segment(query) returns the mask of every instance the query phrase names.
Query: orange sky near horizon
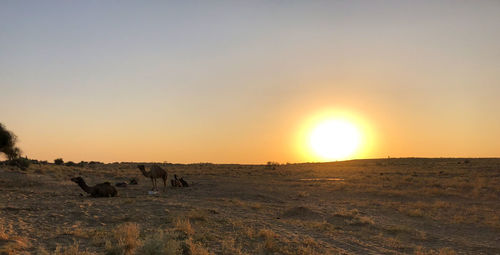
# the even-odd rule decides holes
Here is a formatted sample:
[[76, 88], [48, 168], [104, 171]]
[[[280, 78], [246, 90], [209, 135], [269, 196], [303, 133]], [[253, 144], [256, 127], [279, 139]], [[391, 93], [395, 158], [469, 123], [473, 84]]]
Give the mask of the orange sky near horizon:
[[198, 162], [226, 163], [305, 162], [321, 160], [306, 145], [312, 128], [322, 120], [337, 116], [350, 120], [362, 131], [361, 147], [350, 158], [422, 157], [498, 157], [500, 152], [499, 130], [500, 90], [500, 2], [419, 1], [415, 2], [388, 1], [383, 4], [367, 1], [331, 2], [172, 2], [168, 3], [114, 2], [44, 2], [0, 2], [0, 122], [17, 135], [23, 154], [31, 158], [52, 161], [56, 158], [72, 161], [193, 163]]

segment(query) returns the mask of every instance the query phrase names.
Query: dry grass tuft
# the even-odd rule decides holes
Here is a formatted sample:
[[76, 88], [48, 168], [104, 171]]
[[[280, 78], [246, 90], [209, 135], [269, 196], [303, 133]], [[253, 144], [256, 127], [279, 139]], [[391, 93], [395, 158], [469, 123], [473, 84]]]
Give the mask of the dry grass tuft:
[[452, 248], [446, 247], [445, 248], [441, 248], [439, 251], [439, 255], [456, 255], [456, 253]]
[[359, 215], [359, 211], [356, 209], [346, 210], [348, 209], [342, 208], [341, 209], [337, 211], [334, 215], [335, 216], [345, 217], [349, 218], [353, 218]]
[[256, 232], [253, 227], [249, 226], [248, 227], [244, 227], [242, 231], [246, 237], [250, 238], [251, 239], [255, 238]]
[[276, 237], [278, 235], [272, 231], [272, 230], [264, 228], [265, 229], [261, 229], [258, 233], [258, 237], [261, 237], [267, 239], [271, 239]]
[[31, 245], [27, 237], [21, 237], [13, 235], [12, 224], [6, 224], [2, 221], [0, 225], [0, 254], [17, 254], [21, 251], [25, 249], [30, 247]]
[[202, 210], [198, 209], [196, 210], [192, 210], [187, 214], [187, 218], [192, 221], [207, 221], [207, 212], [206, 210]]
[[320, 255], [325, 253], [321, 253], [314, 250], [313, 247], [309, 246], [299, 246], [296, 252], [297, 254], [306, 255]]
[[189, 253], [187, 254], [196, 255], [210, 255], [214, 253], [211, 253], [202, 245], [198, 243], [193, 242], [192, 239], [188, 239], [187, 241], [186, 239], [186, 245], [188, 248]]
[[278, 236], [276, 233], [269, 229], [261, 229], [258, 234], [258, 237], [264, 238], [263, 243], [259, 245], [258, 249], [263, 253], [265, 254], [277, 252], [279, 248], [276, 243], [276, 238], [277, 240]]
[[344, 218], [346, 223], [350, 225], [373, 225], [374, 221], [371, 217], [367, 216], [361, 216], [359, 210], [355, 209], [348, 210], [344, 208], [335, 213], [334, 216]]
[[318, 244], [315, 239], [312, 238], [308, 236], [304, 238], [301, 243], [306, 246], [318, 246]]
[[414, 208], [416, 209], [411, 209], [403, 210], [403, 212], [405, 212], [408, 216], [415, 217], [423, 217], [424, 215], [424, 211], [419, 208]]
[[89, 235], [91, 238], [91, 243], [96, 246], [102, 246], [106, 244], [106, 240], [108, 240], [109, 239], [110, 233], [106, 230], [102, 228], [97, 228], [99, 229], [96, 229], [89, 231]]
[[130, 223], [125, 223], [120, 225], [115, 229], [113, 231], [112, 242], [106, 242], [106, 254], [111, 255], [115, 255], [122, 254], [126, 255], [133, 254], [135, 250], [139, 247], [141, 243], [139, 239], [139, 234], [140, 232], [138, 224], [128, 222]]
[[146, 255], [173, 255], [182, 254], [182, 250], [180, 242], [170, 237], [164, 233], [160, 231], [160, 232], [156, 233], [148, 238], [143, 242], [143, 246], [138, 249], [137, 254]]
[[417, 247], [414, 253], [416, 255], [456, 255], [457, 253], [451, 248], [447, 247], [439, 249], [438, 251], [430, 249], [426, 249], [420, 246], [418, 247]]
[[0, 240], [8, 240], [9, 238], [9, 234], [8, 236], [6, 228], [3, 222], [2, 223], [1, 225], [0, 223]]
[[79, 243], [75, 241], [73, 244], [73, 245], [65, 247], [57, 246], [56, 249], [53, 253], [50, 254], [54, 255], [92, 255], [96, 254], [91, 252], [85, 251], [80, 251], [79, 244]]
[[238, 199], [229, 199], [229, 202], [237, 206], [241, 207], [245, 207], [247, 204], [245, 202]]
[[299, 198], [305, 198], [310, 196], [310, 193], [306, 191], [299, 191], [297, 195]]
[[355, 216], [351, 221], [350, 219], [349, 224], [354, 225], [373, 225], [375, 223], [373, 219], [371, 217], [367, 216]]
[[331, 224], [326, 221], [321, 221], [323, 222], [312, 222], [307, 225], [313, 229], [318, 230], [322, 232], [327, 233], [334, 232], [335, 230], [335, 226]]
[[180, 219], [178, 218], [175, 222], [175, 230], [179, 231], [189, 236], [193, 235], [195, 231], [194, 230], [189, 220], [190, 219]]
[[252, 203], [249, 205], [251, 209], [258, 210], [262, 209], [263, 207], [261, 203], [257, 202], [253, 203]]
[[237, 246], [234, 239], [230, 237], [222, 241], [221, 245], [222, 247], [222, 254], [227, 255], [239, 255], [246, 254], [241, 251], [241, 248], [237, 247]]

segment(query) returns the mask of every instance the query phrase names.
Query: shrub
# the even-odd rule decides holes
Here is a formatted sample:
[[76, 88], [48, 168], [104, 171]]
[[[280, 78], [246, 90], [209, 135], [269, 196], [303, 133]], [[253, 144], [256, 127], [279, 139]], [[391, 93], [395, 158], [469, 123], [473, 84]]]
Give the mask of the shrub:
[[16, 166], [23, 170], [25, 170], [30, 166], [31, 162], [31, 160], [22, 157], [18, 157], [10, 160], [8, 162], [9, 165]]
[[65, 163], [66, 166], [70, 166], [70, 167], [78, 165], [72, 161], [69, 161]]
[[82, 161], [78, 163], [77, 166], [80, 167], [84, 167], [89, 164], [87, 163], [89, 162], [84, 161]]
[[267, 161], [266, 168], [269, 169], [275, 170], [280, 164], [278, 162], [274, 162], [270, 161], [268, 163]]
[[64, 160], [62, 158], [58, 158], [54, 160], [54, 164], [59, 165], [63, 165], [64, 164]]

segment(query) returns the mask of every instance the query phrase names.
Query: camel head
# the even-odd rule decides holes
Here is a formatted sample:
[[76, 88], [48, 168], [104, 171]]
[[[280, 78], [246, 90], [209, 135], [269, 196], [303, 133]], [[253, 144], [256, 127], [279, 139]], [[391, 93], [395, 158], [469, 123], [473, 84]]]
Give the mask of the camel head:
[[72, 179], [70, 180], [78, 184], [82, 183], [86, 183], [85, 182], [83, 178], [79, 176], [79, 177], [70, 178]]
[[141, 171], [145, 171], [145, 166], [143, 165], [137, 165], [137, 166]]

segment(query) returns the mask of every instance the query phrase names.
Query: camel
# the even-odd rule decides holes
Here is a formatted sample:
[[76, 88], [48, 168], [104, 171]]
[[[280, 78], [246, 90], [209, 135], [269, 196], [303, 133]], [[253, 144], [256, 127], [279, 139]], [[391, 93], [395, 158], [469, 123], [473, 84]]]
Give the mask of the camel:
[[189, 184], [181, 177], [179, 180], [183, 187], [189, 187]]
[[139, 165], [137, 166], [141, 172], [145, 177], [151, 178], [153, 187], [152, 190], [158, 190], [156, 180], [158, 178], [162, 178], [164, 183], [164, 186], [163, 191], [167, 190], [166, 189], [167, 172], [159, 166], [155, 164], [156, 165], [152, 165], [149, 172], [146, 171], [144, 165]]
[[171, 183], [172, 187], [189, 187], [189, 185], [182, 177], [179, 179], [178, 179], [176, 174], [174, 174], [174, 179], [171, 180]]
[[129, 185], [125, 182], [119, 182], [114, 185], [117, 187], [126, 187]]
[[175, 173], [174, 175], [174, 179], [171, 180], [171, 183], [172, 187], [182, 187], [182, 182], [181, 184], [180, 180], [177, 179], [177, 175]]
[[95, 185], [90, 187], [87, 185], [82, 177], [75, 177], [70, 180], [78, 184], [85, 192], [90, 194], [93, 197], [115, 197], [117, 194], [117, 190], [108, 182], [103, 183]]

